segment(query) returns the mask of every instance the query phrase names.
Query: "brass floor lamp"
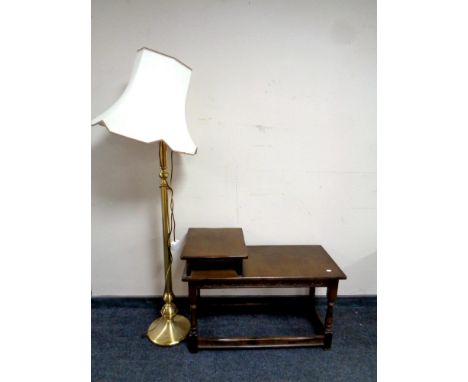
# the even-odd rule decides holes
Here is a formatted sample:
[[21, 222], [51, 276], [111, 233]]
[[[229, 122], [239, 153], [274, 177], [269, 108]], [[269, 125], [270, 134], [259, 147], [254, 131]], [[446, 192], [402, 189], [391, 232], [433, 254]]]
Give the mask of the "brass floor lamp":
[[110, 132], [147, 143], [159, 142], [160, 180], [161, 204], [162, 215], [165, 287], [163, 297], [164, 305], [161, 311], [161, 317], [152, 322], [147, 331], [148, 338], [154, 343], [161, 346], [172, 346], [182, 341], [187, 335], [190, 329], [190, 321], [185, 317], [177, 314], [172, 287], [172, 261], [170, 237], [170, 217], [168, 191], [170, 187], [168, 180], [167, 158], [169, 147], [172, 151], [195, 155], [197, 149], [188, 132], [185, 119], [185, 102], [191, 75], [191, 69], [176, 59], [146, 48], [138, 50], [133, 69], [128, 85], [119, 99], [106, 111], [91, 121], [92, 125], [99, 124], [106, 127]]

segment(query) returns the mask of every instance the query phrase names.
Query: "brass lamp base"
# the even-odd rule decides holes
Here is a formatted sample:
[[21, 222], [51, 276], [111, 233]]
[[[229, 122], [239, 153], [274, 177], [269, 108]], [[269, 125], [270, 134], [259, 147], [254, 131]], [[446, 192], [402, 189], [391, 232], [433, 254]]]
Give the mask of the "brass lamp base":
[[172, 346], [177, 344], [184, 340], [188, 334], [190, 329], [190, 322], [185, 316], [177, 315], [170, 320], [163, 317], [155, 320], [150, 326], [147, 333], [148, 338], [155, 344], [161, 346]]
[[164, 298], [165, 304], [161, 311], [161, 317], [152, 322], [152, 323], [148, 329], [147, 334], [148, 338], [155, 344], [161, 346], [172, 346], [177, 344], [184, 340], [188, 334], [191, 326], [189, 320], [185, 317], [177, 314], [177, 307], [172, 302], [174, 296], [170, 293], [165, 293]]

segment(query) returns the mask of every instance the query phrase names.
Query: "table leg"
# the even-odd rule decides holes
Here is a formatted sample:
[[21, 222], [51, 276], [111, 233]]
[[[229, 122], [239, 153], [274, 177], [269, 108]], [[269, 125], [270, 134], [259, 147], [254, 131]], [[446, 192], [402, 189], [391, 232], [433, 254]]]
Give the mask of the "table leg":
[[198, 345], [197, 322], [197, 310], [198, 298], [200, 294], [199, 289], [196, 285], [189, 283], [189, 300], [190, 308], [191, 328], [188, 337], [188, 348], [191, 353], [196, 353], [198, 350]]
[[315, 296], [316, 288], [314, 287], [310, 287], [309, 292], [309, 314], [311, 321], [315, 334], [319, 335], [323, 335], [324, 333], [324, 327], [322, 322], [317, 312], [316, 307], [316, 300]]
[[310, 287], [309, 291], [309, 295], [310, 301], [315, 308], [315, 298], [316, 290], [315, 286], [311, 286], [313, 287]]
[[325, 320], [325, 332], [324, 345], [324, 349], [331, 349], [332, 335], [333, 311], [335, 302], [337, 295], [338, 284], [338, 280], [333, 280], [328, 284], [327, 289], [327, 308]]

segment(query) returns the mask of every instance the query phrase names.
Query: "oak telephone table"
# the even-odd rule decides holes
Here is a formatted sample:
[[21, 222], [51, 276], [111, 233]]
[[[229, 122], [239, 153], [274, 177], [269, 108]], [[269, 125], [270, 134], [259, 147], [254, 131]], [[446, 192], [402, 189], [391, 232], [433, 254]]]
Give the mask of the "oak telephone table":
[[[320, 347], [330, 350], [332, 338], [333, 308], [336, 300], [339, 280], [345, 280], [346, 276], [321, 245], [252, 246], [246, 246], [247, 257], [242, 260], [242, 272], [235, 266], [222, 267], [222, 260], [219, 256], [215, 268], [208, 263], [196, 267], [192, 256], [202, 252], [192, 251], [193, 247], [200, 248], [199, 238], [203, 237], [207, 253], [213, 254], [227, 246], [229, 253], [235, 257], [229, 242], [219, 239], [227, 232], [222, 229], [215, 229], [211, 231], [215, 240], [209, 241], [210, 229], [190, 229], [181, 258], [188, 261], [188, 265], [181, 280], [188, 282], [191, 327], [188, 337], [188, 344], [190, 352], [196, 352], [200, 349], [290, 347]], [[201, 289], [244, 288], [270, 288], [278, 288], [305, 287], [309, 288], [311, 316], [316, 335], [310, 336], [235, 337], [203, 337], [198, 335], [197, 326], [197, 313]], [[315, 308], [315, 287], [327, 287], [327, 305], [324, 323], [323, 324]], [[236, 245], [240, 256], [245, 256], [241, 245]], [[239, 238], [239, 232], [235, 233], [231, 231], [228, 235], [235, 235]]]

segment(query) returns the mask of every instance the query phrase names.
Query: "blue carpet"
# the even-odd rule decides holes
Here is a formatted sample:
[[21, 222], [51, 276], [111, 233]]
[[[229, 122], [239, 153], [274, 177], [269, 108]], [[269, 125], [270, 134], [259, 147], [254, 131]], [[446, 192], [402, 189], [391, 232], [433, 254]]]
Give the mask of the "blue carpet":
[[[161, 348], [151, 344], [144, 334], [150, 322], [159, 315], [160, 299], [106, 299], [96, 298], [92, 300], [92, 381], [101, 381], [218, 381], [330, 381], [363, 382], [376, 380], [376, 324], [377, 310], [375, 297], [357, 298], [338, 297], [334, 312], [334, 334], [331, 351], [325, 351], [320, 348], [266, 349], [246, 350], [203, 350], [195, 354], [190, 354], [185, 343], [169, 348]], [[284, 311], [276, 314], [266, 314], [255, 311], [243, 314], [201, 314], [199, 320], [199, 334], [204, 336], [215, 335], [237, 336], [311, 334], [311, 324], [300, 312], [285, 315]], [[177, 298], [177, 304], [182, 313], [187, 316], [187, 299]], [[318, 311], [322, 315], [325, 310], [324, 298], [318, 298]]]

